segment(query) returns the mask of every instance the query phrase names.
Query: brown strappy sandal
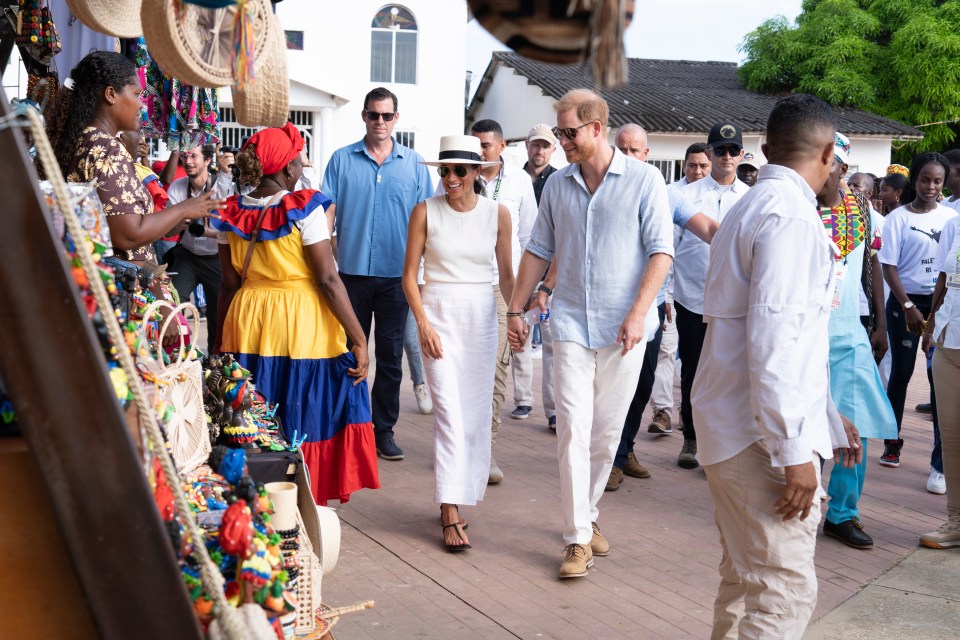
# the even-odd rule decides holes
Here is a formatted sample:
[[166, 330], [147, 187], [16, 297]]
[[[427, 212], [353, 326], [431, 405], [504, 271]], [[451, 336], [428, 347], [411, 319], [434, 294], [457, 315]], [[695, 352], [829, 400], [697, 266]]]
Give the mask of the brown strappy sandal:
[[[451, 553], [457, 553], [472, 548], [470, 544], [464, 540], [462, 532], [462, 524], [459, 522], [455, 522], [447, 525], [443, 525], [442, 529], [444, 533], [444, 545], [447, 551]], [[449, 544], [446, 542], [445, 533], [446, 529], [454, 526], [460, 544]]]

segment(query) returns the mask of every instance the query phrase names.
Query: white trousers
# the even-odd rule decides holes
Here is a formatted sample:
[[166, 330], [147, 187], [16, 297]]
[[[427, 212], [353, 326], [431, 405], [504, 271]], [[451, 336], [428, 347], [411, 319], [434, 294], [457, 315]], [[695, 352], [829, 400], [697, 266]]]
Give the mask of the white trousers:
[[[817, 527], [821, 518], [819, 492], [814, 497], [811, 511], [804, 521], [794, 518], [785, 522], [773, 510], [774, 504], [782, 495], [785, 485], [784, 469], [771, 466], [769, 452], [761, 440], [727, 460], [704, 467], [715, 506], [715, 519], [720, 533], [723, 552], [720, 568], [721, 581], [714, 607], [714, 620], [711, 640], [732, 639], [765, 639], [800, 640], [813, 613], [817, 600], [817, 581], [814, 562]], [[819, 464], [814, 463], [819, 484], [820, 473]]]
[[555, 340], [554, 345], [554, 379], [556, 395], [558, 452], [561, 486], [561, 499], [564, 523], [563, 532], [564, 544], [589, 544], [592, 537], [592, 522], [599, 520], [598, 504], [610, 473], [626, 415], [638, 383], [644, 352], [642, 343], [623, 356], [618, 345], [593, 350], [573, 342]]
[[496, 307], [489, 285], [427, 284], [421, 291], [425, 315], [441, 339], [443, 358], [432, 359], [422, 350], [424, 369], [434, 406], [435, 424], [434, 433], [435, 455], [436, 499], [438, 503], [474, 505], [483, 499], [488, 480], [491, 450], [491, 399], [493, 392], [498, 329]]
[[542, 379], [541, 389], [544, 412], [548, 419], [556, 416], [556, 411], [554, 391], [554, 380], [553, 368], [554, 352], [552, 331], [549, 318], [541, 324]]
[[678, 335], [674, 316], [671, 322], [665, 321], [655, 375], [654, 383], [651, 395], [651, 405], [654, 413], [661, 410], [666, 410], [672, 415], [675, 406], [674, 389], [676, 362], [676, 356], [678, 345]]

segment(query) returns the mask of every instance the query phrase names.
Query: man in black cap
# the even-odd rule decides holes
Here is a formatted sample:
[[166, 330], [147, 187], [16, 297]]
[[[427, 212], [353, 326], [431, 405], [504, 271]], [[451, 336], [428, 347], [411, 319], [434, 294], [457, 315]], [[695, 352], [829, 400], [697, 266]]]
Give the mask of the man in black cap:
[[[690, 469], [698, 467], [696, 435], [690, 400], [691, 390], [706, 332], [706, 325], [703, 321], [704, 290], [710, 254], [710, 246], [688, 230], [684, 229], [676, 249], [674, 284], [675, 321], [678, 334], [678, 350], [681, 362], [681, 403], [680, 414], [683, 425], [684, 443], [677, 462], [680, 467]], [[709, 176], [685, 187], [684, 192], [693, 203], [695, 210], [711, 217], [721, 223], [725, 214], [750, 188], [737, 178], [737, 169], [743, 155], [742, 133], [739, 126], [730, 122], [721, 122], [714, 125], [707, 136], [708, 154], [711, 161], [711, 172]]]

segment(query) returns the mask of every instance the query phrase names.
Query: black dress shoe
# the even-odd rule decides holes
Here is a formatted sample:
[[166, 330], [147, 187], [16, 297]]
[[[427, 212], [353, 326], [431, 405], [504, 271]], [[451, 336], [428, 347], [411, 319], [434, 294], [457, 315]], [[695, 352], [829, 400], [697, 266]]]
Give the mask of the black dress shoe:
[[927, 414], [932, 414], [933, 408], [931, 403], [921, 403], [916, 405], [915, 409], [918, 413]]
[[859, 549], [868, 549], [873, 547], [873, 541], [871, 537], [863, 531], [863, 527], [857, 518], [854, 518], [839, 524], [834, 524], [828, 521], [824, 520], [823, 532], [825, 536], [836, 538], [848, 546]]

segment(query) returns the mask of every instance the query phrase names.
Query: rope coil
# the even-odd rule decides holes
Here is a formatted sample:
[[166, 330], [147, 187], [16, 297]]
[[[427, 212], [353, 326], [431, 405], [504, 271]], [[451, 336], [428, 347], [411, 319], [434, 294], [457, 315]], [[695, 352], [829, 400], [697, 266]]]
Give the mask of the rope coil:
[[132, 356], [127, 348], [124, 335], [119, 323], [110, 320], [113, 316], [112, 306], [104, 283], [101, 279], [92, 256], [83, 241], [84, 232], [71, 206], [71, 198], [51, 145], [38, 115], [34, 109], [25, 109], [19, 112], [27, 118], [34, 140], [39, 160], [46, 169], [56, 198], [56, 205], [62, 213], [66, 228], [75, 240], [78, 258], [89, 281], [91, 292], [105, 320], [105, 325], [111, 342], [117, 346], [117, 360], [126, 375], [137, 406], [140, 419], [153, 443], [153, 452], [169, 482], [179, 485], [173, 493], [175, 510], [193, 543], [193, 555], [198, 560], [201, 582], [206, 593], [214, 601], [214, 614], [220, 621], [225, 637], [231, 640], [245, 640], [249, 638], [248, 631], [237, 611], [228, 603], [224, 594], [224, 578], [210, 557], [204, 542], [204, 537], [180, 487], [182, 480], [164, 444], [164, 440], [155, 412], [148, 401]]

